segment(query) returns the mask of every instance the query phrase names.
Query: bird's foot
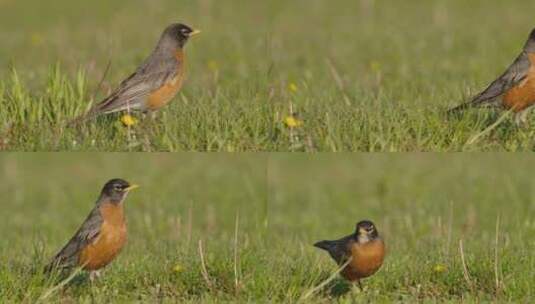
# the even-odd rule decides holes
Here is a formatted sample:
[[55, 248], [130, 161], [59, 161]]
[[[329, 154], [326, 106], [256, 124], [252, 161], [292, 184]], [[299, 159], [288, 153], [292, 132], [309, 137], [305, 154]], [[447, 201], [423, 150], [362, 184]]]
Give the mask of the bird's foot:
[[157, 119], [158, 115], [156, 111], [152, 111], [149, 110], [142, 112], [142, 118], [144, 121], [148, 121], [151, 122]]
[[97, 279], [101, 277], [101, 272], [99, 271], [91, 271], [90, 274], [89, 278], [92, 283], [96, 281]]
[[528, 125], [528, 118], [529, 114], [533, 111], [533, 106], [532, 106], [525, 109], [523, 110], [514, 114], [514, 121], [517, 127], [527, 127]]

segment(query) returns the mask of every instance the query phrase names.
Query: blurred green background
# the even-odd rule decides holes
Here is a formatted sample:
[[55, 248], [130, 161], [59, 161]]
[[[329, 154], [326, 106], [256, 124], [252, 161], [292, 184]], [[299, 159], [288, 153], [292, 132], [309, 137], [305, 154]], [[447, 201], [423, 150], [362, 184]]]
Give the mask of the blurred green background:
[[[230, 79], [235, 74], [249, 75], [258, 68], [270, 68], [273, 64], [281, 76], [311, 77], [322, 79], [316, 68], [325, 64], [317, 59], [328, 57], [339, 63], [343, 78], [351, 79], [362, 72], [373, 62], [389, 75], [403, 73], [410, 75], [416, 72], [431, 74], [438, 71], [459, 77], [482, 73], [494, 72], [513, 59], [506, 57], [485, 69], [483, 63], [502, 54], [515, 53], [533, 25], [530, 12], [535, 8], [535, 3], [517, 0], [509, 1], [414, 0], [401, 2], [393, 0], [343, 0], [333, 3], [327, 0], [276, 0], [266, 1], [222, 0], [177, 1], [171, 0], [99, 0], [88, 2], [60, 0], [49, 1], [29, 0], [24, 1], [2, 0], [0, 4], [0, 36], [3, 45], [0, 55], [2, 69], [10, 62], [24, 71], [38, 71], [58, 62], [72, 68], [91, 66], [102, 71], [110, 58], [118, 70], [129, 70], [151, 50], [164, 27], [171, 22], [183, 22], [204, 30], [204, 35], [189, 46], [195, 68], [194, 79], [199, 80], [206, 71], [198, 70], [213, 59]], [[407, 64], [391, 66], [387, 63], [404, 60]]]
[[[142, 186], [139, 190], [131, 193], [127, 200], [126, 208], [133, 236], [142, 231], [151, 237], [145, 240], [159, 242], [166, 239], [182, 237], [188, 220], [195, 219], [194, 233], [223, 233], [234, 228], [236, 214], [242, 212], [244, 226], [254, 230], [266, 215], [265, 157], [261, 155], [247, 155], [159, 154], [53, 153], [0, 153], [0, 191], [4, 197], [0, 219], [0, 230], [10, 232], [2, 238], [2, 250], [24, 250], [38, 237], [44, 237], [58, 246], [72, 234], [93, 207], [103, 185], [111, 178], [122, 178]], [[225, 227], [217, 231], [209, 230], [215, 227]], [[140, 239], [133, 237], [133, 243]]]
[[[409, 76], [416, 73], [432, 74], [439, 71], [456, 77], [494, 72], [512, 59], [506, 57], [485, 69], [484, 63], [503, 54], [514, 53], [533, 25], [530, 13], [535, 7], [534, 3], [524, 1], [442, 0], [383, 1], [365, 0], [332, 2], [327, 0], [276, 0], [266, 1], [222, 0], [179, 1], [169, 0], [99, 0], [88, 2], [60, 0], [47, 1], [29, 0], [24, 1], [2, 0], [0, 4], [0, 18], [2, 46], [0, 53], [0, 65], [4, 71], [9, 62], [31, 76], [58, 62], [72, 70], [81, 67], [103, 70], [108, 60], [113, 60], [114, 75], [124, 75], [124, 70], [130, 71], [152, 49], [157, 38], [167, 24], [180, 21], [202, 29], [205, 34], [190, 45], [191, 61], [195, 71], [192, 78], [199, 82], [207, 72], [211, 61], [220, 68], [224, 79], [232, 79], [234, 75], [251, 76], [258, 68], [274, 68], [281, 77], [306, 77], [321, 80], [324, 76], [316, 69], [325, 64], [324, 59], [331, 58], [340, 65], [340, 71], [344, 79], [352, 79], [363, 72], [372, 64], [388, 74], [400, 74]], [[389, 65], [397, 61], [405, 61], [404, 65]]]

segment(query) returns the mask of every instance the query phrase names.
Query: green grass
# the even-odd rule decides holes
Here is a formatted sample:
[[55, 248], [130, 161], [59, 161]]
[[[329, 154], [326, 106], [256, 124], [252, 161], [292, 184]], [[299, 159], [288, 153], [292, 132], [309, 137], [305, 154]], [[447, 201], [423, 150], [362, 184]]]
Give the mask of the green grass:
[[[379, 273], [364, 281], [365, 291], [352, 288], [337, 277], [305, 300], [322, 304], [337, 299], [341, 303], [364, 302], [533, 302], [535, 256], [534, 191], [532, 173], [535, 169], [529, 155], [482, 154], [458, 155], [332, 155], [302, 156], [279, 155], [117, 154], [2, 154], [0, 158], [0, 191], [3, 197], [0, 218], [0, 299], [4, 302], [35, 302], [59, 283], [56, 279], [43, 276], [39, 271], [60, 246], [68, 239], [89, 211], [102, 183], [113, 177], [124, 177], [143, 186], [130, 195], [126, 205], [129, 224], [129, 243], [121, 255], [106, 269], [102, 278], [91, 287], [84, 275], [78, 276], [66, 287], [50, 295], [45, 302], [192, 302], [296, 302], [327, 279], [337, 268], [327, 254], [311, 246], [314, 241], [339, 237], [351, 232], [356, 221], [367, 217], [375, 222], [387, 245], [389, 253]], [[208, 281], [203, 277], [198, 241], [202, 241]], [[469, 280], [465, 279], [459, 247], [461, 239]], [[444, 267], [444, 271], [435, 271], [436, 266]]]
[[[483, 88], [507, 67], [519, 52], [532, 26], [535, 4], [524, 1], [473, 0], [355, 1], [300, 0], [244, 1], [173, 1], [169, 0], [95, 1], [88, 3], [60, 0], [54, 2], [5, 0], [0, 3], [2, 49], [0, 53], [0, 150], [91, 151], [452, 151], [524, 151], [533, 149], [535, 130], [531, 127], [518, 128], [508, 119], [475, 142], [470, 140], [499, 118], [497, 113], [486, 111], [470, 111], [460, 118], [445, 118], [442, 111], [465, 100]], [[150, 51], [163, 28], [173, 21], [184, 21], [204, 31], [188, 45], [188, 79], [182, 92], [155, 120], [144, 120], [129, 131], [120, 125], [116, 116], [99, 119], [75, 128], [65, 128], [65, 122], [83, 112], [131, 72]], [[282, 120], [295, 111], [305, 124], [295, 130], [288, 130]], [[100, 91], [95, 91], [109, 61], [112, 66]], [[298, 88], [295, 92], [287, 89], [292, 82]]]

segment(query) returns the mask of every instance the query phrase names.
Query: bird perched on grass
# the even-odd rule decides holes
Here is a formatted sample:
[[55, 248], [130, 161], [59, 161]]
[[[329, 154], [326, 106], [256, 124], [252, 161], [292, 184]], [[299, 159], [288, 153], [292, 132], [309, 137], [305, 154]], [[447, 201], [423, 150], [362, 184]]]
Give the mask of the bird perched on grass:
[[358, 283], [360, 288], [363, 289], [360, 280], [370, 276], [377, 272], [382, 265], [386, 252], [385, 245], [378, 232], [374, 224], [368, 220], [364, 220], [357, 223], [356, 227], [356, 231], [352, 234], [337, 240], [326, 240], [315, 243], [313, 246], [326, 250], [329, 254], [340, 267], [346, 265], [341, 271], [341, 275], [349, 281]]
[[129, 192], [139, 186], [131, 185], [127, 181], [120, 179], [112, 179], [105, 184], [102, 190], [94, 208], [75, 234], [70, 240], [54, 257], [50, 263], [45, 268], [45, 272], [49, 272], [55, 270], [63, 271], [72, 269], [78, 267], [90, 272], [90, 278], [92, 281], [99, 276], [99, 270], [108, 265], [119, 254], [126, 243], [127, 239], [127, 229], [124, 211], [124, 202]]
[[68, 124], [72, 125], [102, 115], [122, 111], [134, 111], [151, 112], [160, 109], [173, 99], [181, 88], [185, 75], [185, 59], [184, 48], [189, 38], [201, 32], [193, 29], [186, 25], [177, 23], [169, 26], [165, 29], [158, 42], [156, 47], [152, 53], [137, 69], [134, 73], [127, 78], [107, 97], [88, 111], [87, 113], [75, 119]]

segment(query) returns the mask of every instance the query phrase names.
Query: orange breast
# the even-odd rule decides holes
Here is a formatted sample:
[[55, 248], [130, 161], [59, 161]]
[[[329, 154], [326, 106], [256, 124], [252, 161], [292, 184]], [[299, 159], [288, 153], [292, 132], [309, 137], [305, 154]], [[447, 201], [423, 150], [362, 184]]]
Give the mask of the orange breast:
[[529, 59], [531, 63], [531, 66], [528, 72], [527, 76], [522, 82], [505, 93], [502, 99], [504, 105], [507, 109], [511, 109], [515, 112], [519, 112], [527, 108], [535, 103], [535, 54], [529, 54]]
[[343, 277], [351, 281], [353, 281], [373, 275], [381, 266], [383, 262], [385, 254], [385, 247], [383, 241], [379, 239], [364, 244], [354, 243], [351, 248], [352, 260], [350, 264], [343, 269], [341, 273]]
[[170, 81], [159, 89], [150, 94], [147, 101], [147, 108], [152, 111], [162, 108], [164, 106], [175, 97], [179, 90], [181, 89], [185, 73], [184, 59], [185, 59], [183, 51], [181, 50], [175, 55], [178, 61], [177, 71], [177, 75]]
[[78, 260], [79, 264], [86, 270], [97, 270], [106, 266], [120, 253], [127, 240], [127, 230], [122, 203], [117, 205], [110, 203], [106, 203], [100, 207], [100, 211], [103, 218], [103, 223], [101, 227], [100, 233], [95, 241], [84, 248], [80, 253]]

